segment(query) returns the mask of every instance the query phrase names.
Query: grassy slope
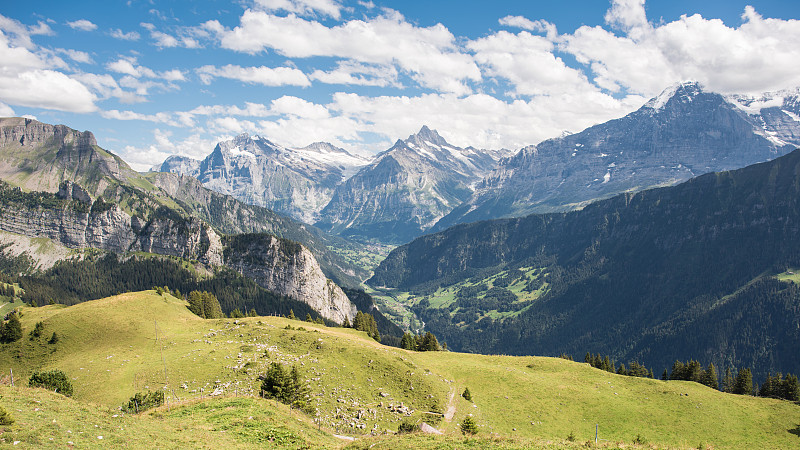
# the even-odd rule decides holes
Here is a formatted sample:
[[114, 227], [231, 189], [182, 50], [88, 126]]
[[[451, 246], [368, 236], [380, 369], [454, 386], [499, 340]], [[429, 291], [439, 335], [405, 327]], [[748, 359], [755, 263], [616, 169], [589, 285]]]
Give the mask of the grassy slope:
[[[66, 307], [25, 308], [22, 320], [25, 336], [20, 342], [3, 346], [0, 352], [0, 374], [13, 367], [18, 384], [37, 368], [62, 368], [73, 380], [77, 401], [53, 418], [65, 423], [89, 402], [115, 409], [136, 391], [163, 387], [165, 362], [170, 409], [140, 423], [128, 418], [118, 431], [111, 410], [98, 415], [106, 429], [125, 440], [128, 432], [165, 440], [165, 446], [192, 446], [227, 426], [249, 435], [239, 445], [254, 445], [260, 435], [243, 421], [268, 403], [251, 397], [178, 405], [199, 398], [209, 399], [209, 394], [221, 387], [224, 394], [253, 395], [258, 387], [257, 375], [272, 361], [298, 364], [308, 379], [323, 431], [360, 435], [372, 431], [394, 430], [406, 416], [389, 411], [389, 404], [402, 403], [415, 411], [409, 419], [417, 421], [435, 418], [428, 411], [446, 412], [449, 406], [455, 407], [454, 417], [437, 425], [451, 437], [374, 438], [355, 443], [355, 448], [372, 442], [378, 447], [485, 447], [497, 444], [509, 447], [544, 446], [549, 439], [560, 447], [571, 432], [580, 443], [594, 438], [594, 425], [599, 423], [601, 439], [630, 443], [638, 434], [654, 445], [683, 447], [710, 444], [717, 448], [791, 448], [800, 445], [800, 407], [787, 402], [723, 394], [694, 383], [627, 378], [593, 369], [586, 365], [553, 358], [488, 356], [447, 353], [416, 353], [380, 346], [362, 333], [270, 317], [207, 321], [190, 314], [179, 300], [144, 291]], [[497, 443], [484, 439], [465, 444], [456, 426], [468, 412], [474, 415], [484, 437], [496, 433], [509, 439]], [[57, 345], [29, 339], [27, 334], [39, 320], [44, 321], [46, 339], [56, 330], [61, 339]], [[16, 394], [4, 387], [0, 404], [9, 410], [25, 409], [14, 405], [30, 401], [27, 393]], [[44, 417], [41, 435], [62, 439], [66, 431], [50, 427], [51, 418]], [[33, 433], [20, 426], [14, 433], [35, 444]], [[471, 389], [475, 406], [459, 396], [465, 386]], [[313, 445], [329, 446], [323, 435], [307, 437]], [[36, 415], [11, 411], [20, 423]], [[280, 415], [287, 412], [270, 407], [267, 412]], [[161, 428], [184, 430], [175, 435]], [[283, 329], [287, 324], [308, 330]], [[155, 340], [155, 321], [159, 330], [159, 341]], [[226, 401], [235, 402], [223, 407], [215, 404]]]

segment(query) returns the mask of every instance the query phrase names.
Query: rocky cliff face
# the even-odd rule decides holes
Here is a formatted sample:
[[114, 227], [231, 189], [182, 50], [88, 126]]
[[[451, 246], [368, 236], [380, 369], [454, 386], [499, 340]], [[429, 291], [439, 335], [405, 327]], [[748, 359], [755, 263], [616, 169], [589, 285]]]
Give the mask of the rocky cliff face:
[[220, 142], [208, 157], [201, 161], [179, 156], [170, 157], [159, 167], [158, 171], [179, 173], [194, 176], [205, 186], [218, 192], [230, 195], [248, 204], [262, 206], [308, 223], [313, 223], [321, 209], [328, 203], [335, 187], [357, 167], [364, 165], [367, 161], [329, 144], [317, 143], [301, 149], [290, 149], [275, 144], [264, 138], [242, 134], [232, 140]]
[[227, 266], [251, 278], [267, 289], [305, 302], [326, 318], [342, 323], [346, 318], [351, 324], [357, 311], [341, 288], [324, 276], [317, 261], [309, 251], [301, 245], [265, 234], [253, 234], [232, 236], [225, 239], [225, 262]]
[[[225, 238], [236, 247], [232, 250], [210, 226], [201, 220], [193, 217], [186, 218], [167, 208], [160, 208], [147, 220], [128, 214], [116, 205], [100, 199], [86, 201], [88, 193], [75, 183], [63, 182], [59, 194], [37, 193], [26, 193], [3, 184], [0, 188], [0, 230], [30, 237], [45, 237], [70, 248], [96, 248], [119, 253], [139, 251], [197, 260], [212, 266], [227, 266], [249, 277], [268, 290], [307, 303], [324, 317], [339, 322], [354, 319], [355, 309], [340, 288], [326, 277], [311, 252], [300, 244], [266, 234], [240, 235]], [[241, 242], [248, 242], [247, 248], [242, 248]]]
[[[0, 122], [0, 146], [3, 150], [0, 156], [0, 178], [4, 179], [31, 190], [56, 192], [61, 182], [65, 180], [77, 181], [95, 195], [108, 187], [106, 177], [123, 180], [136, 175], [120, 158], [105, 151], [98, 147], [94, 135], [89, 131], [79, 132], [62, 125], [52, 125], [25, 118], [2, 118]], [[28, 177], [32, 173], [38, 173], [37, 177]]]
[[792, 110], [797, 108], [797, 95], [765, 100], [746, 97], [727, 97], [703, 90], [697, 83], [684, 83], [670, 88], [628, 116], [589, 128], [579, 133], [545, 141], [537, 145], [524, 148], [514, 156], [505, 160], [479, 184], [471, 198], [439, 222], [434, 229], [438, 231], [454, 224], [494, 218], [522, 216], [534, 212], [562, 211], [581, 207], [588, 202], [622, 192], [639, 190], [653, 186], [674, 184], [708, 172], [740, 168], [755, 163], [769, 160], [786, 153], [800, 143], [800, 117]]
[[404, 140], [398, 140], [393, 147], [378, 155], [375, 160], [341, 185], [337, 187], [330, 202], [321, 213], [321, 219], [316, 225], [325, 230], [344, 235], [365, 237], [390, 242], [405, 242], [421, 234], [468, 197], [472, 193], [471, 185], [477, 181], [496, 164], [495, 154], [487, 151], [455, 147], [449, 144], [435, 131], [423, 126], [420, 132]]

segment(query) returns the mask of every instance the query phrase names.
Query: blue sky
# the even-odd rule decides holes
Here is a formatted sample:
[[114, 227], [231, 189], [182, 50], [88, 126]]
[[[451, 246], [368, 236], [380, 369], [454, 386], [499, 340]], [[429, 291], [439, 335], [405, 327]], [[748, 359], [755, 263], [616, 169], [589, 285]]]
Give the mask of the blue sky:
[[100, 145], [121, 155], [140, 171], [175, 153], [201, 158], [218, 142], [242, 132], [262, 135], [280, 144], [297, 147], [324, 140], [361, 154], [376, 153], [428, 124], [455, 145], [515, 150], [567, 131], [573, 131], [626, 114], [676, 81], [697, 80], [716, 92], [753, 94], [800, 87], [800, 1], [647, 1], [640, 0], [520, 1], [357, 1], [344, 0], [132, 1], [124, 2], [5, 2], [0, 9], [0, 116], [23, 115], [96, 133]]

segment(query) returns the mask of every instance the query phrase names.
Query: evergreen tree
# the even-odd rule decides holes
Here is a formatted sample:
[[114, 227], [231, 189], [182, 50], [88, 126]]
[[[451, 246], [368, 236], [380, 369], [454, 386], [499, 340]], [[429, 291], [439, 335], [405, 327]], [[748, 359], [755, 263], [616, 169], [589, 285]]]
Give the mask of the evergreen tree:
[[2, 329], [0, 329], [0, 341], [5, 343], [9, 343], [14, 342], [18, 340], [22, 337], [22, 332], [21, 325], [18, 318], [16, 313], [11, 313], [8, 321], [3, 324]]
[[290, 310], [288, 318], [292, 320], [296, 320], [296, 317], [293, 311], [293, 309], [290, 309]]
[[345, 316], [344, 321], [342, 325], [342, 326], [346, 328], [350, 328], [351, 326], [349, 319], [347, 316]]
[[410, 332], [405, 332], [401, 339], [401, 348], [407, 350], [416, 350], [416, 342], [414, 337]]
[[463, 393], [462, 392], [462, 397], [468, 401], [472, 401], [471, 393], [468, 388], [469, 387], [465, 387], [465, 389]]
[[705, 371], [703, 371], [700, 382], [705, 385], [714, 389], [719, 389], [718, 381], [718, 377], [713, 363], [709, 363], [709, 364]]
[[312, 322], [314, 321], [310, 313], [307, 313], [305, 320], [305, 322]]
[[476, 423], [472, 416], [468, 414], [463, 420], [460, 426], [462, 433], [466, 435], [473, 435], [478, 432], [478, 428]]
[[661, 379], [662, 380], [667, 381], [665, 380], [669, 380], [669, 377], [667, 369], [665, 368], [662, 374]]
[[750, 369], [746, 368], [739, 370], [735, 379], [733, 387], [732, 393], [742, 395], [752, 395], [753, 390], [753, 386], [752, 375]]
[[4, 409], [0, 406], [0, 426], [7, 426], [12, 425], [15, 421], [11, 415]]
[[616, 372], [619, 375], [628, 375], [628, 371], [625, 366], [622, 362]]
[[732, 393], [734, 388], [735, 381], [733, 377], [732, 372], [729, 366], [726, 370], [725, 375], [723, 379], [722, 391], [728, 393]]
[[781, 397], [787, 400], [792, 401], [800, 401], [800, 384], [798, 381], [798, 377], [792, 374], [787, 374], [787, 375], [783, 382], [781, 389]]

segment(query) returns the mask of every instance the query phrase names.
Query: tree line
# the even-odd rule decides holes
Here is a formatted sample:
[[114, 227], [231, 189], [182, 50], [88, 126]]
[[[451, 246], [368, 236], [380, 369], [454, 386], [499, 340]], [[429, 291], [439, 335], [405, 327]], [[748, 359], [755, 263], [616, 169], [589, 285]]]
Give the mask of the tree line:
[[[800, 401], [800, 384], [797, 376], [788, 373], [785, 378], [780, 372], [774, 375], [769, 374], [761, 386], [754, 385], [752, 373], [749, 368], [740, 368], [734, 372], [731, 368], [727, 368], [720, 385], [718, 373], [713, 363], [709, 363], [705, 368], [697, 360], [690, 360], [685, 362], [675, 361], [670, 369], [664, 369], [661, 379], [665, 381], [670, 380], [679, 380], [696, 382], [723, 392], [744, 395], [749, 395], [782, 399], [792, 401]], [[607, 355], [593, 354], [587, 352], [584, 361], [593, 367], [613, 373], [630, 376], [654, 378], [653, 371], [635, 361], [629, 363], [627, 368], [622, 363], [617, 366], [615, 361]], [[571, 356], [561, 354], [563, 358], [572, 360]]]

